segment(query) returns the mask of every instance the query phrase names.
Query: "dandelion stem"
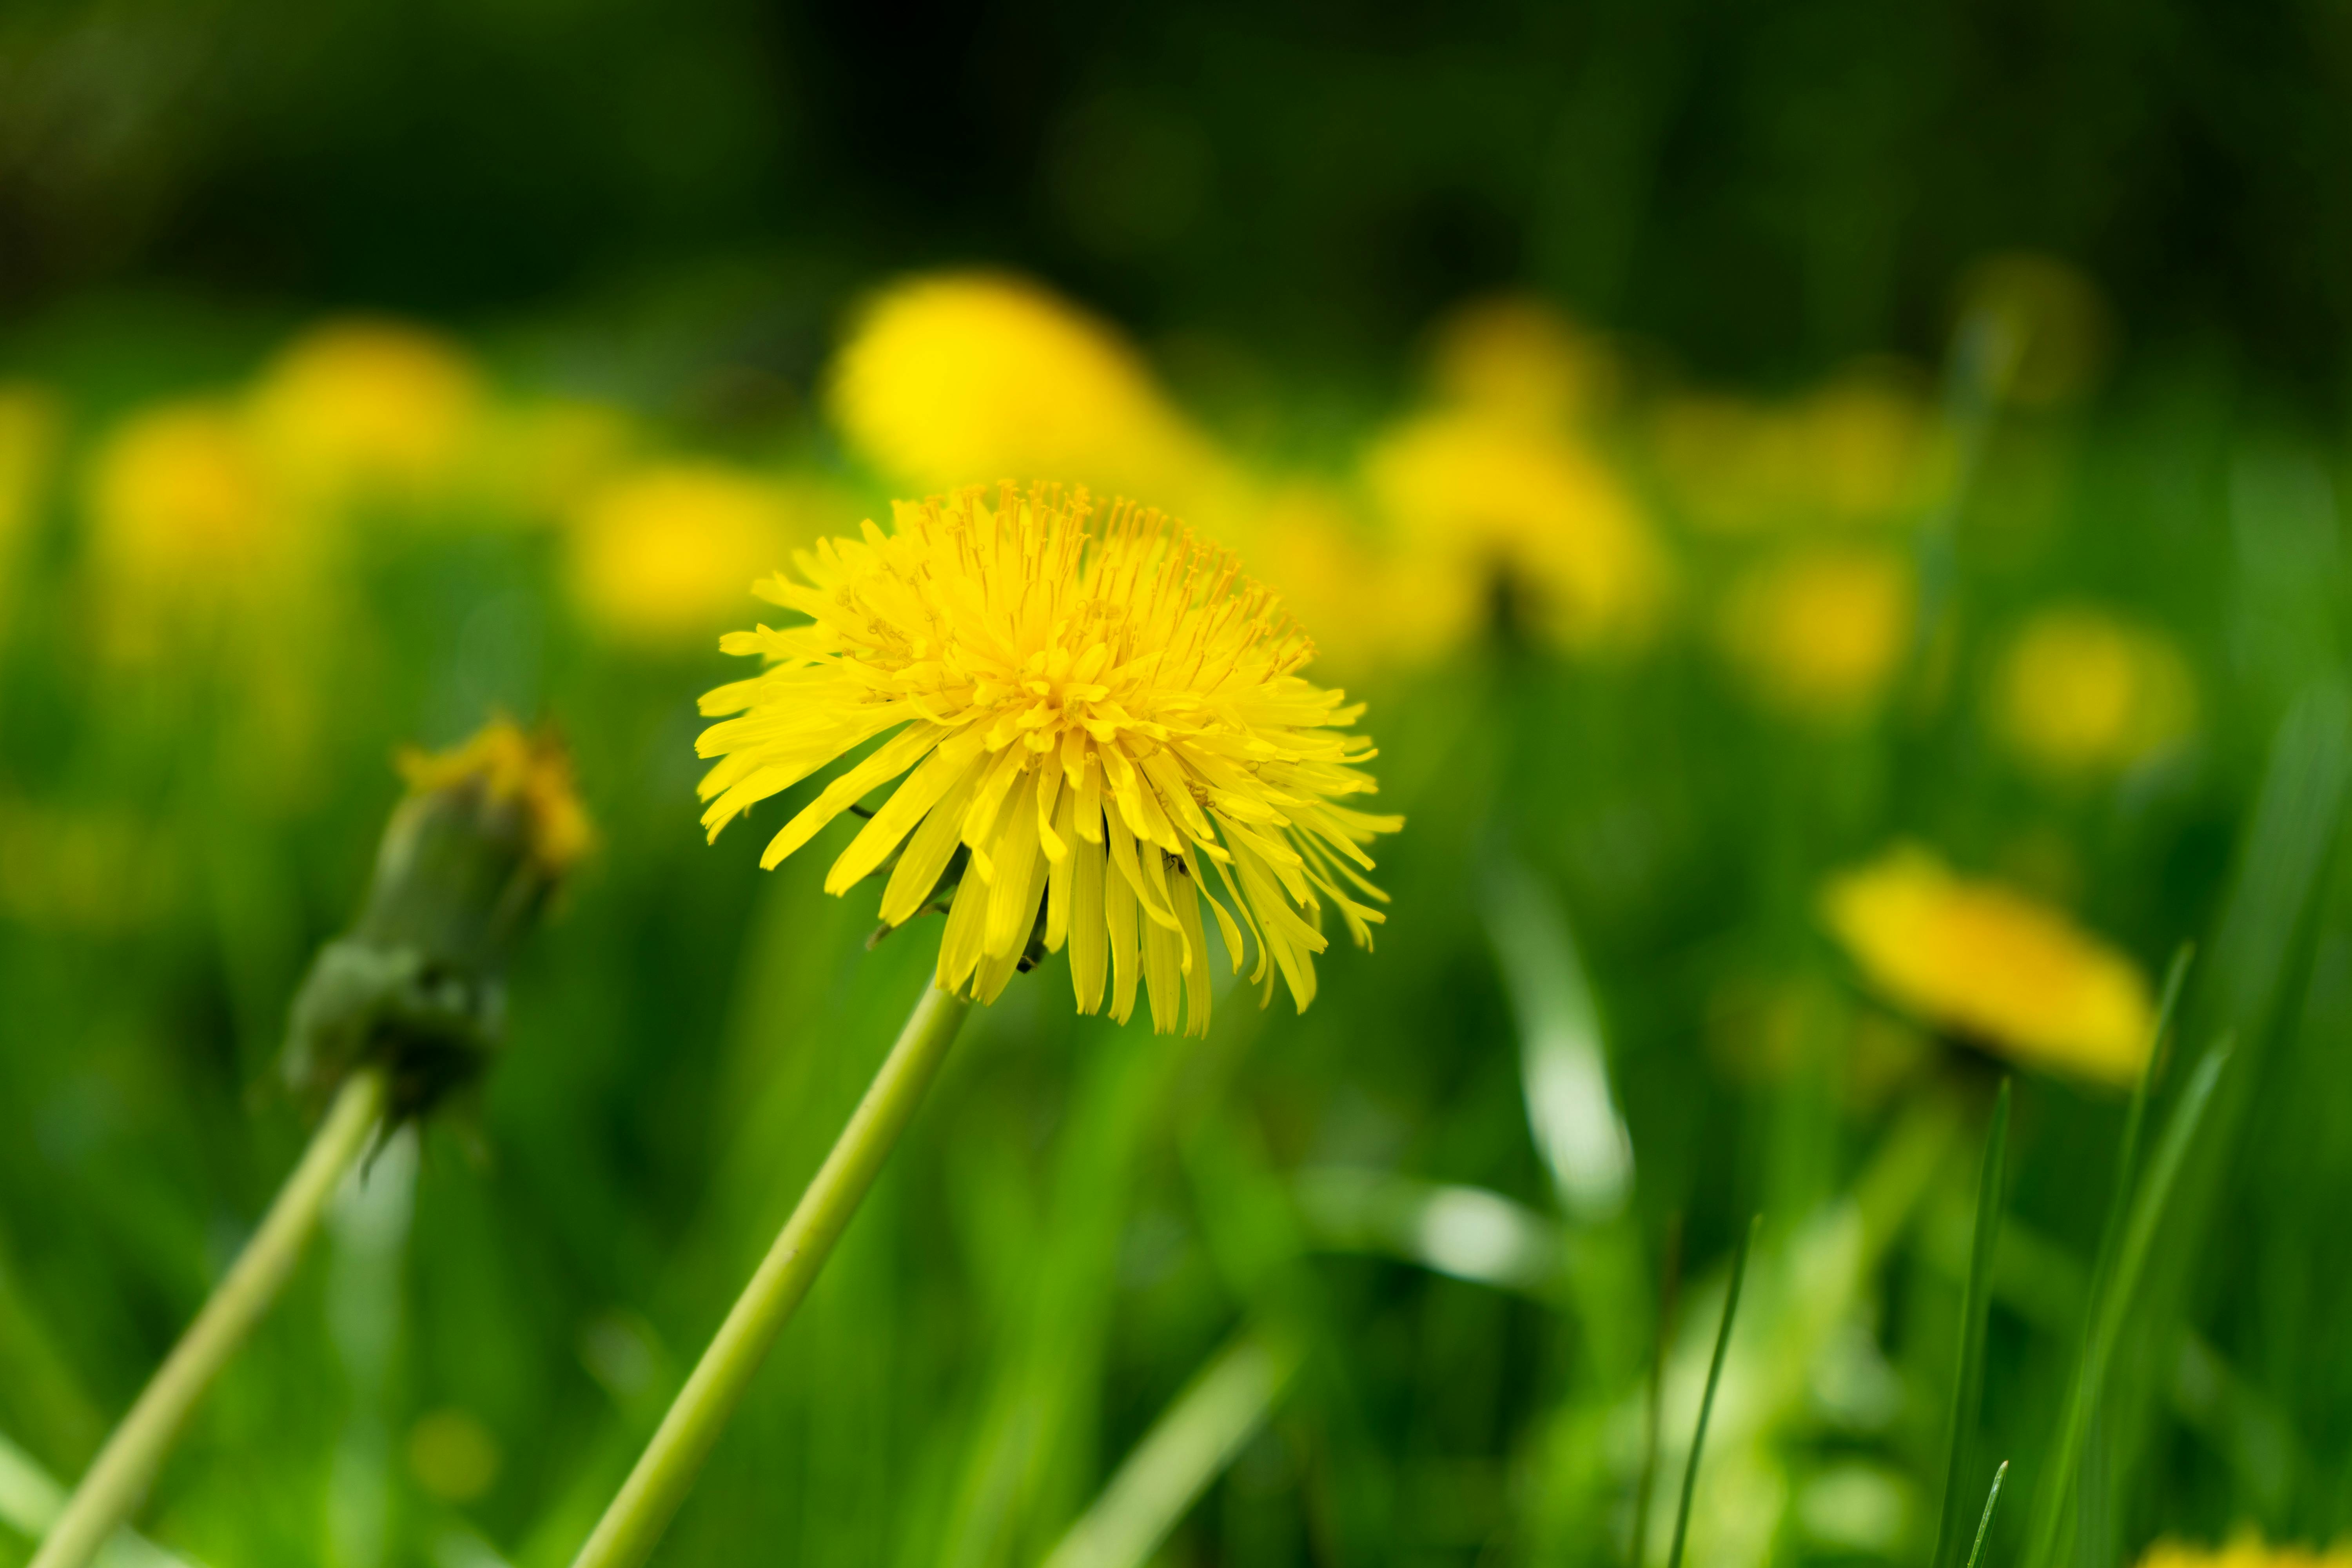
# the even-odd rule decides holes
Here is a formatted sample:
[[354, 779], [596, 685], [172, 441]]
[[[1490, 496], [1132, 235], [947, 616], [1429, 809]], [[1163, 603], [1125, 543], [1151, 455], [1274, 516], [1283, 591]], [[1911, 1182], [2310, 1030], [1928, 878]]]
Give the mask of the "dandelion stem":
[[389, 1089], [385, 1070], [371, 1065], [348, 1076], [299, 1163], [278, 1194], [259, 1227], [107, 1442], [40, 1546], [29, 1568], [82, 1568], [96, 1556], [121, 1521], [138, 1506], [194, 1405], [267, 1310], [298, 1260], [327, 1203], [380, 1125]]
[[632, 1472], [574, 1561], [573, 1568], [635, 1568], [646, 1560], [690, 1489], [704, 1461], [772, 1344], [816, 1278], [939, 1068], [971, 1004], [933, 985], [927, 989], [859, 1105], [746, 1289], [737, 1300]]

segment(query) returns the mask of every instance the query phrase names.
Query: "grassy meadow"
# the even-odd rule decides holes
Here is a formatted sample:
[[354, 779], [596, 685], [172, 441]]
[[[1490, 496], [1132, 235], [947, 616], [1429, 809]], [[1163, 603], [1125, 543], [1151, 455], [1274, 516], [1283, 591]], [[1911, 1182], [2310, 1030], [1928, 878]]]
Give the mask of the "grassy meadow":
[[1467, 300], [1361, 375], [1130, 341], [1044, 287], [982, 274], [877, 280], [804, 381], [711, 371], [657, 331], [556, 318], [470, 331], [124, 300], [16, 337], [0, 384], [0, 1564], [15, 1564], [254, 1226], [315, 1110], [277, 1072], [290, 998], [316, 947], [349, 926], [408, 744], [448, 747], [501, 711], [567, 742], [597, 844], [514, 971], [506, 1046], [481, 1084], [379, 1148], [164, 1468], [121, 1563], [557, 1568], [569, 1562], [852, 1108], [933, 965], [940, 921], [877, 941], [874, 889], [822, 890], [849, 823], [765, 873], [758, 851], [823, 777], [707, 844], [695, 801], [698, 694], [744, 672], [719, 634], [786, 617], [748, 585], [902, 499], [1013, 476], [1153, 500], [1240, 553], [1318, 644], [1309, 677], [1369, 703], [1387, 920], [1370, 952], [1333, 938], [1305, 1012], [1227, 973], [1204, 1038], [1076, 1015], [1059, 955], [977, 1012], [876, 1190], [740, 1410], [656, 1561], [996, 1565], [1665, 1564], [1737, 1250], [1754, 1235], [1688, 1510], [1689, 1563], [1962, 1565], [2003, 1461], [1981, 1562], [2036, 1568], [2136, 1563], [2156, 1542], [2331, 1543], [2352, 1531], [2352, 892], [2335, 851], [2352, 771], [2339, 442], [2187, 350], [2103, 375], [2096, 298], [2071, 269], [2025, 258], [1980, 279], [1943, 363], [1869, 360], [1793, 385], [1718, 385], [1525, 298]]

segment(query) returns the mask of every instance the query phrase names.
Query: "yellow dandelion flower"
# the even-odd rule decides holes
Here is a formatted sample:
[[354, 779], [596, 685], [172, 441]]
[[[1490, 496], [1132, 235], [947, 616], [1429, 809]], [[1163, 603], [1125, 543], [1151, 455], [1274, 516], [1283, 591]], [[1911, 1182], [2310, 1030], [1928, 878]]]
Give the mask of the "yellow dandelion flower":
[[2062, 605], [2036, 613], [2015, 634], [1996, 668], [1990, 713], [1995, 732], [2017, 758], [2037, 773], [2056, 779], [2076, 779], [2119, 771], [2186, 735], [2195, 723], [2197, 685], [2187, 663], [2166, 637], [2092, 606]]
[[1883, 696], [1908, 646], [1914, 622], [1916, 589], [1909, 558], [1892, 550], [1824, 548], [1801, 551], [1753, 569], [1733, 584], [1725, 602], [1721, 628], [1725, 651], [1751, 687], [1769, 703], [1802, 716], [1829, 720], [1851, 718], [1869, 710]]
[[2352, 1568], [2352, 1544], [2339, 1544], [2323, 1551], [2294, 1545], [2274, 1546], [2265, 1544], [2259, 1535], [2248, 1530], [2222, 1547], [2210, 1548], [2165, 1539], [2150, 1546], [2140, 1560], [2139, 1568]]
[[460, 475], [487, 402], [480, 373], [462, 347], [425, 329], [391, 320], [352, 319], [326, 322], [294, 341], [266, 370], [251, 394], [250, 411], [257, 438], [289, 479], [306, 495], [330, 501], [380, 498], [412, 500], [446, 489]]
[[1374, 755], [1368, 739], [1343, 732], [1362, 710], [1300, 676], [1313, 647], [1230, 557], [1150, 511], [1122, 501], [1099, 517], [1085, 493], [1005, 486], [992, 501], [977, 489], [898, 507], [890, 533], [867, 521], [859, 539], [827, 539], [757, 588], [763, 597], [810, 618], [806, 624], [730, 634], [724, 651], [768, 659], [766, 672], [707, 693], [701, 710], [724, 719], [702, 733], [698, 751], [718, 760], [700, 784], [711, 837], [737, 816], [875, 738], [887, 737], [782, 827], [761, 857], [772, 868], [866, 793], [914, 769], [834, 862], [824, 885], [836, 895], [889, 865], [880, 918], [894, 928], [925, 909], [961, 859], [937, 965], [941, 986], [992, 1001], [1033, 947], [1067, 949], [1078, 1008], [1127, 1019], [1142, 980], [1157, 1031], [1207, 1029], [1210, 962], [1200, 906], [1205, 898], [1236, 972], [1250, 931], [1267, 999], [1277, 970], [1302, 1011], [1314, 995], [1322, 911], [1331, 905], [1361, 946], [1383, 916], [1347, 889], [1380, 902], [1364, 845], [1402, 823], [1338, 804], [1376, 787], [1360, 765]]
[[1833, 878], [1822, 898], [1825, 922], [1873, 986], [1907, 1011], [2029, 1064], [2107, 1083], [2129, 1083], [2140, 1073], [2152, 1042], [2153, 1010], [2147, 979], [2128, 959], [2050, 907], [2000, 883], [1961, 879], [1925, 848], [1900, 845], [1875, 861]]
[[1576, 443], [1475, 414], [1439, 414], [1414, 419], [1381, 438], [1365, 458], [1364, 479], [1376, 504], [1393, 523], [1411, 590], [1398, 604], [1397, 640], [1426, 649], [1471, 637], [1492, 616], [1498, 595], [1536, 631], [1573, 652], [1635, 647], [1646, 640], [1661, 616], [1668, 583], [1667, 564], [1633, 497], [1601, 461]]
[[1577, 423], [1597, 413], [1614, 395], [1618, 366], [1605, 346], [1546, 301], [1525, 296], [1500, 296], [1469, 302], [1442, 320], [1433, 332], [1430, 364], [1432, 387], [1440, 402], [1477, 409], [1542, 429]]
[[647, 648], [703, 645], [733, 617], [742, 585], [772, 567], [794, 543], [793, 501], [781, 487], [757, 475], [711, 461], [665, 461], [625, 471], [590, 492], [575, 509], [567, 535], [568, 581], [574, 601], [592, 626], [617, 642]]
[[133, 415], [106, 436], [93, 455], [85, 487], [90, 559], [98, 582], [105, 641], [116, 655], [135, 659], [152, 654], [181, 635], [216, 626], [231, 607], [264, 601], [309, 563], [314, 542], [295, 523], [244, 425], [226, 405], [200, 400], [163, 405]]
[[1328, 485], [1301, 479], [1266, 486], [1237, 531], [1247, 541], [1253, 571], [1302, 622], [1316, 626], [1318, 664], [1345, 671], [1369, 668], [1393, 652], [1400, 595], [1392, 567], [1339, 492]]
[[1917, 518], [1950, 478], [1952, 455], [1948, 435], [1920, 379], [1898, 364], [1866, 363], [1850, 369], [1811, 395], [1796, 411], [1804, 458], [1790, 477], [1800, 484], [1795, 504], [1830, 524], [1873, 524]]
[[395, 764], [412, 801], [457, 795], [478, 795], [479, 815], [485, 822], [511, 820], [514, 848], [542, 879], [559, 879], [568, 874], [594, 845], [593, 824], [577, 795], [569, 751], [551, 732], [530, 733], [500, 715], [457, 746], [437, 752], [405, 747], [396, 754]]
[[850, 447], [889, 477], [929, 489], [961, 483], [973, 475], [1057, 473], [1098, 488], [1193, 501], [1224, 468], [1205, 437], [1174, 407], [1137, 351], [1114, 328], [1034, 282], [992, 273], [945, 273], [911, 278], [887, 289], [868, 303], [831, 368], [826, 405]]

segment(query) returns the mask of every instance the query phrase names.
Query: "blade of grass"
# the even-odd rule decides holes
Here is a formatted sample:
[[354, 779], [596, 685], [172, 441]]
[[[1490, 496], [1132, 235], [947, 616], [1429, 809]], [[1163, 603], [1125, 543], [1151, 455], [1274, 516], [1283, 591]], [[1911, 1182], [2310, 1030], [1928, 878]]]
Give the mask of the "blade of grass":
[[2098, 1398], [2105, 1371], [2131, 1306], [2169, 1198], [2233, 1048], [2227, 1036], [2208, 1050], [2177, 1101], [2132, 1205], [2112, 1274], [2102, 1284], [2092, 1308], [2091, 1330], [2069, 1391], [2058, 1437], [2038, 1488], [2028, 1549], [2021, 1561], [2029, 1568], [2049, 1568], [2058, 1551], [2091, 1409]]
[[1956, 1568], [1965, 1525], [1959, 1500], [1970, 1464], [1973, 1435], [1980, 1407], [1994, 1258], [2005, 1192], [2006, 1150], [2012, 1100], [2012, 1083], [2004, 1078], [1998, 1094], [1981, 1165], [1969, 1277], [1965, 1289], [1958, 1362], [1949, 1428], [1948, 1473], [1933, 1568]]
[[2009, 1468], [2009, 1461], [2004, 1459], [1998, 1468], [1992, 1480], [1965, 1568], [1979, 1568], [1984, 1546], [1999, 1497]]
[[1646, 1404], [1646, 1436], [1643, 1461], [1637, 1483], [1630, 1563], [1640, 1568], [1646, 1563], [1652, 1499], [1654, 1492], [1662, 1437], [1664, 1392], [1668, 1359], [1669, 1337], [1678, 1297], [1682, 1221], [1679, 1211], [1669, 1217], [1663, 1247], [1656, 1328], [1654, 1339], [1651, 1374]]
[[1756, 1216], [1746, 1228], [1735, 1255], [1723, 1313], [1689, 1452], [1666, 1568], [1681, 1568], [1686, 1542], [1687, 1530], [1706, 1432], [1726, 1361], [1748, 1264], [1761, 1215]]
[[2194, 953], [2194, 944], [2184, 942], [2177, 949], [2168, 969], [2151, 1036], [2147, 1061], [2135, 1087], [2117, 1157], [2116, 1177], [2091, 1277], [2093, 1300], [2113, 1266], [2115, 1248], [2118, 1246], [2137, 1170], [2139, 1143], [2143, 1135], [2147, 1107], [2167, 1065], [2166, 1051], [2187, 973]]
[[1086, 1513], [1073, 1525], [1046, 1560], [1046, 1568], [1139, 1568], [1271, 1413], [1296, 1373], [1300, 1358], [1296, 1344], [1253, 1331], [1226, 1346], [1154, 1425]]

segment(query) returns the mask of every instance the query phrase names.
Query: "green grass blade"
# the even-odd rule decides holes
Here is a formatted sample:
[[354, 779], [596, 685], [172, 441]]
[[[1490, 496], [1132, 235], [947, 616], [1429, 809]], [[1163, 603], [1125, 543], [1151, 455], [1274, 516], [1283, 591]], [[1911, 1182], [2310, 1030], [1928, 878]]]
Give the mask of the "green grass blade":
[[1981, 1165], [1969, 1271], [1965, 1289], [1958, 1372], [1949, 1427], [1948, 1472], [1933, 1568], [1957, 1568], [1965, 1523], [1959, 1499], [1970, 1465], [1973, 1435], [1981, 1401], [1993, 1266], [2005, 1191], [2006, 1151], [2012, 1100], [2012, 1084], [2004, 1078], [1996, 1100]]
[[2009, 1460], [2002, 1460], [1993, 1477], [1965, 1568], [1978, 1568], [1995, 1509], [2009, 1467]]
[[2195, 947], [2186, 942], [2178, 948], [2168, 968], [2144, 1069], [2135, 1086], [2117, 1156], [2116, 1173], [2092, 1275], [2093, 1298], [2113, 1265], [2115, 1248], [2118, 1245], [2137, 1167], [2138, 1147], [2143, 1135], [2147, 1107], [2167, 1065], [2166, 1048]]
[[1735, 1256], [1723, 1313], [1688, 1456], [1667, 1568], [1681, 1568], [1686, 1542], [1687, 1528], [1709, 1420], [1722, 1374], [1759, 1215], [1746, 1228]]
[[2102, 1283], [2091, 1308], [2091, 1330], [2068, 1394], [2058, 1438], [2037, 1489], [2029, 1548], [2022, 1561], [2029, 1568], [2049, 1568], [2057, 1553], [2092, 1409], [2097, 1400], [2126, 1317], [2132, 1305], [2177, 1179], [2189, 1155], [2233, 1047], [2227, 1037], [2208, 1050], [2181, 1093], [2135, 1197], [2112, 1273]]
[[1300, 1364], [1299, 1350], [1290, 1340], [1254, 1331], [1244, 1333], [1222, 1350], [1148, 1433], [1089, 1510], [1074, 1524], [1046, 1560], [1046, 1568], [1141, 1568], [1184, 1514], [1273, 1411]]

